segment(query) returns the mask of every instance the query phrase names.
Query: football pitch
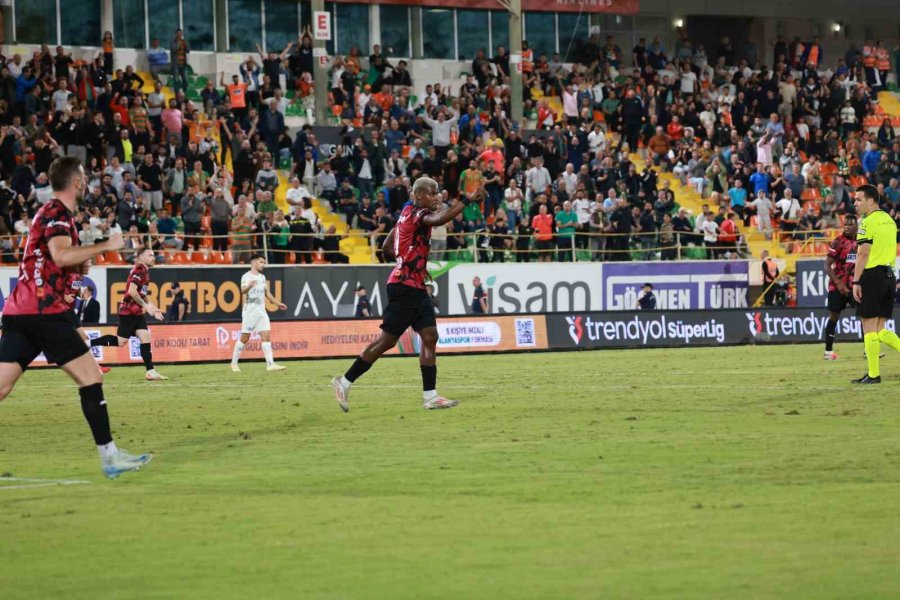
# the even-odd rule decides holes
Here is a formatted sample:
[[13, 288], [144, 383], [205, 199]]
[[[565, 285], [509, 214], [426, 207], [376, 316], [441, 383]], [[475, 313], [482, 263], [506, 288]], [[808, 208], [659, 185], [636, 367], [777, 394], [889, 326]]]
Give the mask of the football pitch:
[[266, 373], [263, 363], [246, 363], [237, 375], [221, 364], [159, 368], [171, 381], [148, 384], [138, 368], [115, 368], [105, 379], [116, 442], [132, 452], [154, 451], [156, 460], [145, 470], [111, 482], [103, 479], [74, 388], [60, 371], [29, 372], [0, 408], [0, 503], [0, 598], [7, 600], [61, 598], [333, 598], [337, 599], [508, 598], [739, 598], [900, 598], [900, 356], [890, 353], [882, 362], [884, 384], [855, 390], [847, 382], [865, 371], [861, 345], [840, 344], [841, 362], [825, 363], [819, 346], [751, 347], [440, 357], [438, 389], [461, 404], [456, 410], [422, 411], [419, 369], [414, 358], [384, 359], [352, 389], [349, 415], [337, 409], [328, 380], [351, 364], [349, 360], [288, 362], [284, 373]]

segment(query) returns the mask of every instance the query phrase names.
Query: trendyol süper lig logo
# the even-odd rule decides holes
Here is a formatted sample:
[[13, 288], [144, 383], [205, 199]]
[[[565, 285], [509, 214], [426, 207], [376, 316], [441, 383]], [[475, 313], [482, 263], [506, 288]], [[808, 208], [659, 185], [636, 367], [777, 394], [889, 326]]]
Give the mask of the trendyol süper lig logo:
[[579, 345], [584, 333], [582, 325], [582, 316], [573, 317], [569, 317], [566, 317], [569, 327], [568, 331], [571, 338], [572, 338], [576, 345]]

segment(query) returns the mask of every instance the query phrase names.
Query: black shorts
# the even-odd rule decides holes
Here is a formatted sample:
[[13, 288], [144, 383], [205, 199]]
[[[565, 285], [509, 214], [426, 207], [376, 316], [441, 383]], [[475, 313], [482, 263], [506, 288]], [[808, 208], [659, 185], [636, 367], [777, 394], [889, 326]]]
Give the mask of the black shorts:
[[538, 252], [549, 252], [553, 250], [555, 246], [553, 240], [535, 240], [535, 247]]
[[891, 268], [880, 266], [865, 270], [859, 281], [862, 289], [862, 299], [857, 309], [857, 316], [861, 318], [883, 318], [888, 319], [892, 318], [893, 313], [896, 278]]
[[87, 353], [89, 349], [77, 331], [78, 325], [74, 324], [66, 313], [49, 315], [4, 315], [2, 319], [3, 329], [0, 339], [0, 363], [18, 363], [24, 371], [42, 351], [48, 362], [63, 365]]
[[828, 292], [827, 301], [827, 311], [835, 313], [839, 313], [848, 307], [856, 307], [856, 303], [852, 296], [846, 296], [835, 290]]
[[138, 330], [149, 330], [144, 314], [137, 315], [119, 315], [118, 320], [119, 320], [117, 332], [118, 337], [125, 338], [129, 338], [134, 336]]
[[411, 326], [417, 332], [425, 328], [437, 326], [433, 302], [426, 291], [397, 283], [387, 285], [388, 305], [384, 312], [381, 328], [385, 333], [399, 337]]

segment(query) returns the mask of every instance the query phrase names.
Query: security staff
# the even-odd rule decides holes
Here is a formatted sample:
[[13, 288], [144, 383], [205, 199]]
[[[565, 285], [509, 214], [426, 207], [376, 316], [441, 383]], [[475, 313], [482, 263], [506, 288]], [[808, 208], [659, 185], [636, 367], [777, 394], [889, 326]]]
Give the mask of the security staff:
[[857, 237], [858, 249], [853, 281], [853, 296], [858, 304], [857, 313], [862, 322], [868, 371], [866, 375], [851, 382], [858, 384], [877, 384], [881, 383], [879, 362], [880, 342], [884, 343], [894, 349], [900, 351], [900, 338], [893, 332], [885, 328], [886, 321], [892, 318], [896, 280], [893, 269], [896, 259], [897, 227], [893, 219], [880, 208], [880, 194], [873, 185], [863, 185], [855, 192], [855, 204], [857, 213], [865, 218], [860, 222]]

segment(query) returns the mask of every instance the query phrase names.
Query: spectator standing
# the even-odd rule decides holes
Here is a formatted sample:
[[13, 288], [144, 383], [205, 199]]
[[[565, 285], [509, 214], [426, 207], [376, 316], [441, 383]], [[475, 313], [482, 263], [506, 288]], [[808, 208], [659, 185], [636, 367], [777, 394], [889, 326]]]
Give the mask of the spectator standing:
[[546, 203], [541, 203], [538, 209], [538, 213], [532, 218], [531, 227], [535, 241], [536, 249], [538, 253], [538, 262], [551, 262], [552, 258], [553, 230], [553, 217], [548, 212]]
[[103, 56], [103, 61], [104, 69], [107, 75], [112, 75], [114, 66], [113, 62], [114, 52], [114, 42], [112, 33], [109, 31], [105, 31], [102, 38], [101, 45]]
[[473, 285], [474, 289], [471, 307], [472, 314], [486, 314], [489, 312], [489, 308], [487, 294], [483, 288], [481, 279], [477, 276], [473, 278]]
[[645, 283], [637, 299], [637, 308], [640, 310], [655, 310], [657, 306], [657, 300], [653, 290], [653, 286], [649, 283]]
[[171, 57], [172, 69], [174, 77], [174, 90], [177, 96], [179, 90], [186, 93], [188, 88], [188, 79], [187, 74], [188, 60], [187, 60], [190, 49], [188, 42], [184, 38], [182, 29], [177, 29], [171, 45]]
[[249, 263], [252, 244], [252, 232], [255, 226], [251, 218], [243, 214], [238, 213], [231, 221], [231, 242], [232, 262], [235, 264], [244, 264]]
[[578, 216], [572, 209], [572, 203], [568, 200], [563, 203], [563, 208], [557, 213], [555, 217], [557, 232], [558, 260], [562, 262], [570, 262], [572, 259], [572, 249], [574, 245], [574, 238], [576, 229], [578, 225]]
[[154, 38], [151, 43], [150, 47], [147, 51], [147, 57], [149, 65], [149, 71], [156, 82], [160, 82], [159, 74], [170, 72], [169, 55], [165, 48], [161, 47], [158, 39]]
[[775, 295], [777, 290], [775, 284], [781, 274], [775, 261], [770, 258], [768, 250], [763, 250], [760, 255], [761, 263], [762, 279], [764, 290], [764, 302], [765, 306], [774, 306]]
[[223, 189], [218, 189], [211, 198], [207, 199], [211, 220], [211, 230], [213, 237], [213, 251], [225, 252], [228, 248], [229, 218], [233, 207], [225, 200]]
[[198, 252], [200, 245], [201, 222], [203, 205], [203, 197], [197, 186], [192, 186], [181, 199], [181, 215], [184, 226], [185, 242], [185, 249], [193, 244], [193, 250]]

